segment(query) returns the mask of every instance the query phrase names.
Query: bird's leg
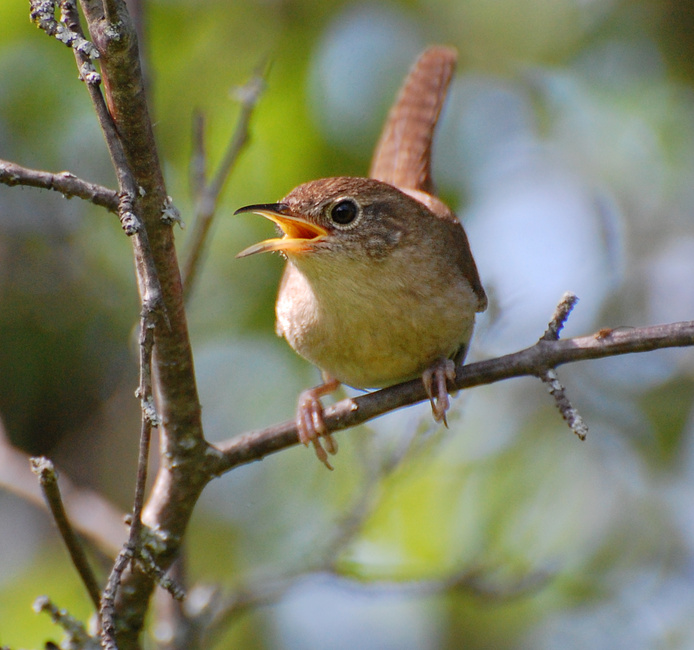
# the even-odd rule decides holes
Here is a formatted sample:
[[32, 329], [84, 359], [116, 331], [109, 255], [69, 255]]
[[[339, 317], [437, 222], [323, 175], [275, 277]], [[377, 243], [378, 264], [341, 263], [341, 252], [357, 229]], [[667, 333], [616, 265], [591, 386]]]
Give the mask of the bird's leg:
[[422, 381], [425, 389], [430, 401], [434, 418], [437, 423], [442, 421], [447, 428], [446, 412], [449, 408], [450, 404], [448, 392], [447, 381], [453, 382], [456, 376], [454, 360], [449, 359], [441, 359], [422, 373]]
[[337, 442], [328, 431], [323, 418], [323, 407], [320, 401], [321, 397], [335, 391], [339, 387], [340, 383], [337, 379], [324, 375], [324, 382], [320, 385], [302, 392], [299, 397], [296, 420], [299, 438], [300, 442], [306, 446], [312, 443], [318, 458], [329, 470], [333, 469], [328, 460], [328, 454], [336, 454], [338, 450]]

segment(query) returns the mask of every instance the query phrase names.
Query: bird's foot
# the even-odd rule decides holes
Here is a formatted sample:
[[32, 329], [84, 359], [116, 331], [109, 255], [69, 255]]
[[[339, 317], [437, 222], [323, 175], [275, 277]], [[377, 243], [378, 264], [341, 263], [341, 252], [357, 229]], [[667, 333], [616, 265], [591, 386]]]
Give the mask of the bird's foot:
[[308, 447], [309, 443], [313, 445], [317, 457], [328, 469], [333, 470], [328, 458], [328, 454], [335, 455], [338, 450], [337, 442], [328, 431], [323, 418], [323, 407], [319, 398], [334, 391], [338, 388], [340, 382], [335, 379], [329, 379], [320, 385], [302, 392], [299, 397], [297, 411], [296, 421], [299, 439], [301, 443]]
[[422, 373], [422, 381], [431, 404], [433, 416], [436, 422], [443, 422], [447, 428], [446, 413], [450, 406], [447, 382], [449, 380], [453, 382], [456, 376], [454, 362], [450, 359], [441, 359]]

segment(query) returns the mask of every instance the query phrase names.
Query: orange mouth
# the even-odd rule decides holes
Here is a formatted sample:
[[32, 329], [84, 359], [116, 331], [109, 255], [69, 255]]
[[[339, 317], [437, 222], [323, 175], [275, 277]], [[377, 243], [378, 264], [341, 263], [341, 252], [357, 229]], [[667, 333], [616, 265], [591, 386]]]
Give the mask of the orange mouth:
[[275, 223], [282, 229], [284, 236], [280, 238], [273, 238], [262, 241], [247, 248], [236, 255], [237, 259], [258, 253], [277, 251], [296, 253], [304, 252], [310, 249], [313, 244], [323, 239], [327, 233], [325, 229], [308, 221], [304, 217], [290, 213], [288, 205], [281, 203], [275, 204], [256, 204], [243, 207], [235, 211], [235, 215], [242, 213], [250, 212], [258, 214], [269, 219]]

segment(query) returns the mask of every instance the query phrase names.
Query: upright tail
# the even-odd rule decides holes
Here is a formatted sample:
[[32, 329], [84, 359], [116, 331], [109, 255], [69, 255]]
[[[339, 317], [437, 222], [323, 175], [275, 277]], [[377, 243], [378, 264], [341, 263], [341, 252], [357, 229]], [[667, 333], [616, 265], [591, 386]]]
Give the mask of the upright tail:
[[402, 189], [414, 189], [434, 194], [434, 188], [431, 176], [431, 151], [434, 132], [456, 64], [457, 52], [453, 47], [433, 46], [423, 52], [414, 64], [401, 89], [395, 103], [391, 109], [373, 157], [369, 176]]

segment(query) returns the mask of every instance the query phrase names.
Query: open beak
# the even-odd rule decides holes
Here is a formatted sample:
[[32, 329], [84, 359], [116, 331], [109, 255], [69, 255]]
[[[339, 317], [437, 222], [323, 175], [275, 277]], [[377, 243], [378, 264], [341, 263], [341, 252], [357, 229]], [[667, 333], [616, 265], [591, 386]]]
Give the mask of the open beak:
[[328, 233], [325, 229], [308, 221], [303, 217], [292, 213], [288, 205], [281, 203], [274, 204], [256, 204], [243, 207], [235, 211], [234, 215], [249, 212], [255, 213], [265, 217], [276, 223], [284, 233], [283, 237], [264, 240], [245, 249], [236, 255], [237, 259], [254, 254], [273, 251], [280, 251], [294, 253], [308, 251], [312, 244], [322, 239]]

